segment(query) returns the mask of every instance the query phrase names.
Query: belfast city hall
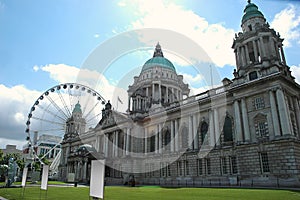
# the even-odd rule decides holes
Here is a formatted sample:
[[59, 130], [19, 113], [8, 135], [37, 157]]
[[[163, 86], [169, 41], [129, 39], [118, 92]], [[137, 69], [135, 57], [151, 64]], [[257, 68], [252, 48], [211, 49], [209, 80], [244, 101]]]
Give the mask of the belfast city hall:
[[106, 184], [126, 184], [133, 178], [136, 184], [150, 185], [181, 186], [234, 186], [238, 185], [247, 186], [300, 186], [300, 86], [296, 83], [286, 62], [283, 47], [283, 40], [277, 32], [270, 27], [263, 14], [254, 3], [249, 1], [244, 10], [241, 22], [242, 31], [235, 35], [232, 46], [236, 61], [236, 67], [233, 72], [233, 79], [224, 78], [219, 86], [195, 95], [190, 95], [189, 85], [184, 83], [183, 75], [177, 74], [174, 64], [163, 55], [163, 41], [155, 47], [153, 57], [144, 63], [139, 75], [133, 77], [133, 84], [128, 87], [128, 109], [124, 113], [114, 110], [108, 100], [102, 111], [102, 117], [96, 127], [87, 130], [85, 120], [82, 116], [80, 101], [75, 107], [71, 116], [66, 123], [67, 127], [61, 146], [62, 154], [59, 166], [59, 177], [64, 181], [72, 181], [86, 183], [90, 182], [91, 160], [98, 159], [105, 159], [105, 178]]

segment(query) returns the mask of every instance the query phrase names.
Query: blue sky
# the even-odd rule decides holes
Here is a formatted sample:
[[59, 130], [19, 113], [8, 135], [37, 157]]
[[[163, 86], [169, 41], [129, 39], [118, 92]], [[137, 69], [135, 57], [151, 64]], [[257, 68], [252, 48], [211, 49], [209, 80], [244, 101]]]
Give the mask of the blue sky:
[[[76, 81], [77, 75], [86, 60], [92, 52], [104, 42], [127, 31], [145, 28], [159, 28], [171, 30], [184, 35], [199, 44], [210, 57], [221, 78], [227, 77], [231, 78], [234, 67], [234, 55], [231, 46], [234, 33], [241, 31], [240, 24], [244, 8], [247, 4], [247, 0], [212, 0], [208, 1], [202, 0], [164, 1], [159, 0], [147, 1], [123, 0], [115, 1], [93, 0], [86, 1], [78, 0], [59, 0], [55, 1], [47, 0], [43, 1], [35, 0], [20, 1], [14, 0], [0, 0], [0, 98], [1, 104], [0, 129], [0, 147], [3, 148], [7, 143], [21, 145], [25, 137], [24, 131], [27, 113], [38, 96], [48, 89], [60, 83]], [[285, 38], [284, 47], [287, 62], [298, 82], [300, 81], [300, 49], [300, 1], [278, 0], [257, 0], [252, 2], [258, 6], [271, 26]], [[133, 81], [133, 76], [138, 75], [140, 67], [145, 61], [151, 57], [156, 42], [153, 42], [152, 49], [144, 51], [134, 51], [121, 56], [105, 71], [98, 71], [103, 87], [97, 88], [106, 99], [111, 99], [111, 90], [118, 91], [122, 97], [122, 101], [126, 101], [126, 91], [128, 84]], [[208, 83], [186, 62], [170, 52], [166, 52], [165, 56], [174, 63], [177, 72], [183, 74], [194, 93], [202, 91]], [[158, 39], [164, 50], [164, 41]], [[126, 82], [123, 81], [126, 73]]]

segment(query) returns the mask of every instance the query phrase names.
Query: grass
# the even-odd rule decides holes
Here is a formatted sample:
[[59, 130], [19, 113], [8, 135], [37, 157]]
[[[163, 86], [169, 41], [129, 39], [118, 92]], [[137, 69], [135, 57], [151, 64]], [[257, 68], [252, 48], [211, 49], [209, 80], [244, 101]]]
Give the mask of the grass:
[[[227, 189], [205, 188], [172, 188], [150, 187], [114, 187], [105, 187], [105, 200], [141, 200], [139, 199], [148, 200], [197, 200], [195, 199], [216, 200], [236, 199], [243, 200], [265, 200], [269, 199], [276, 200], [280, 200], [284, 199], [291, 200], [300, 200], [300, 193], [292, 191], [284, 190], [251, 189]], [[24, 200], [42, 199], [46, 199], [46, 193], [47, 195], [47, 200], [55, 200], [59, 199], [70, 200], [76, 199], [78, 200], [89, 199], [89, 187], [48, 187], [48, 191], [41, 191], [39, 187], [26, 187], [24, 194]], [[22, 199], [22, 188], [2, 188], [0, 191], [0, 195], [10, 200], [15, 200]]]
[[[66, 185], [67, 183], [59, 181], [48, 181], [48, 185]], [[20, 186], [21, 184], [21, 182], [16, 182], [12, 183], [12, 186]], [[0, 182], [0, 186], [5, 186], [5, 182]], [[28, 182], [27, 180], [26, 185], [30, 185], [33, 183], [29, 181]], [[40, 184], [40, 182], [36, 182], [38, 183], [34, 183], [36, 184]]]

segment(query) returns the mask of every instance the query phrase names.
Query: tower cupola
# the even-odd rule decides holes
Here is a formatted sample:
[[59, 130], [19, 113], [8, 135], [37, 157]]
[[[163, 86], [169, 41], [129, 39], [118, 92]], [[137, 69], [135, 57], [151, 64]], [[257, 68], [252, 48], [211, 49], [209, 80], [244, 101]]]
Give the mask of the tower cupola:
[[239, 84], [269, 75], [274, 73], [281, 72], [286, 76], [293, 79], [289, 70], [287, 66], [283, 49], [283, 40], [280, 36], [275, 30], [270, 27], [261, 11], [259, 11], [258, 6], [248, 0], [248, 3], [245, 8], [243, 16], [241, 22], [242, 31], [235, 35], [232, 47], [235, 53], [236, 63], [237, 68], [234, 72], [235, 84]]

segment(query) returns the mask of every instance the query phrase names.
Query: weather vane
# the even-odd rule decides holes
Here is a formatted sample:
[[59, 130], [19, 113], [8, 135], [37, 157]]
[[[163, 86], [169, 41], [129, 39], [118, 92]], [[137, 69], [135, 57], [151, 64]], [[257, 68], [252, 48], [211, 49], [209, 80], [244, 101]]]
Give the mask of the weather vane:
[[248, 0], [249, 5], [251, 2], [251, 0]]

